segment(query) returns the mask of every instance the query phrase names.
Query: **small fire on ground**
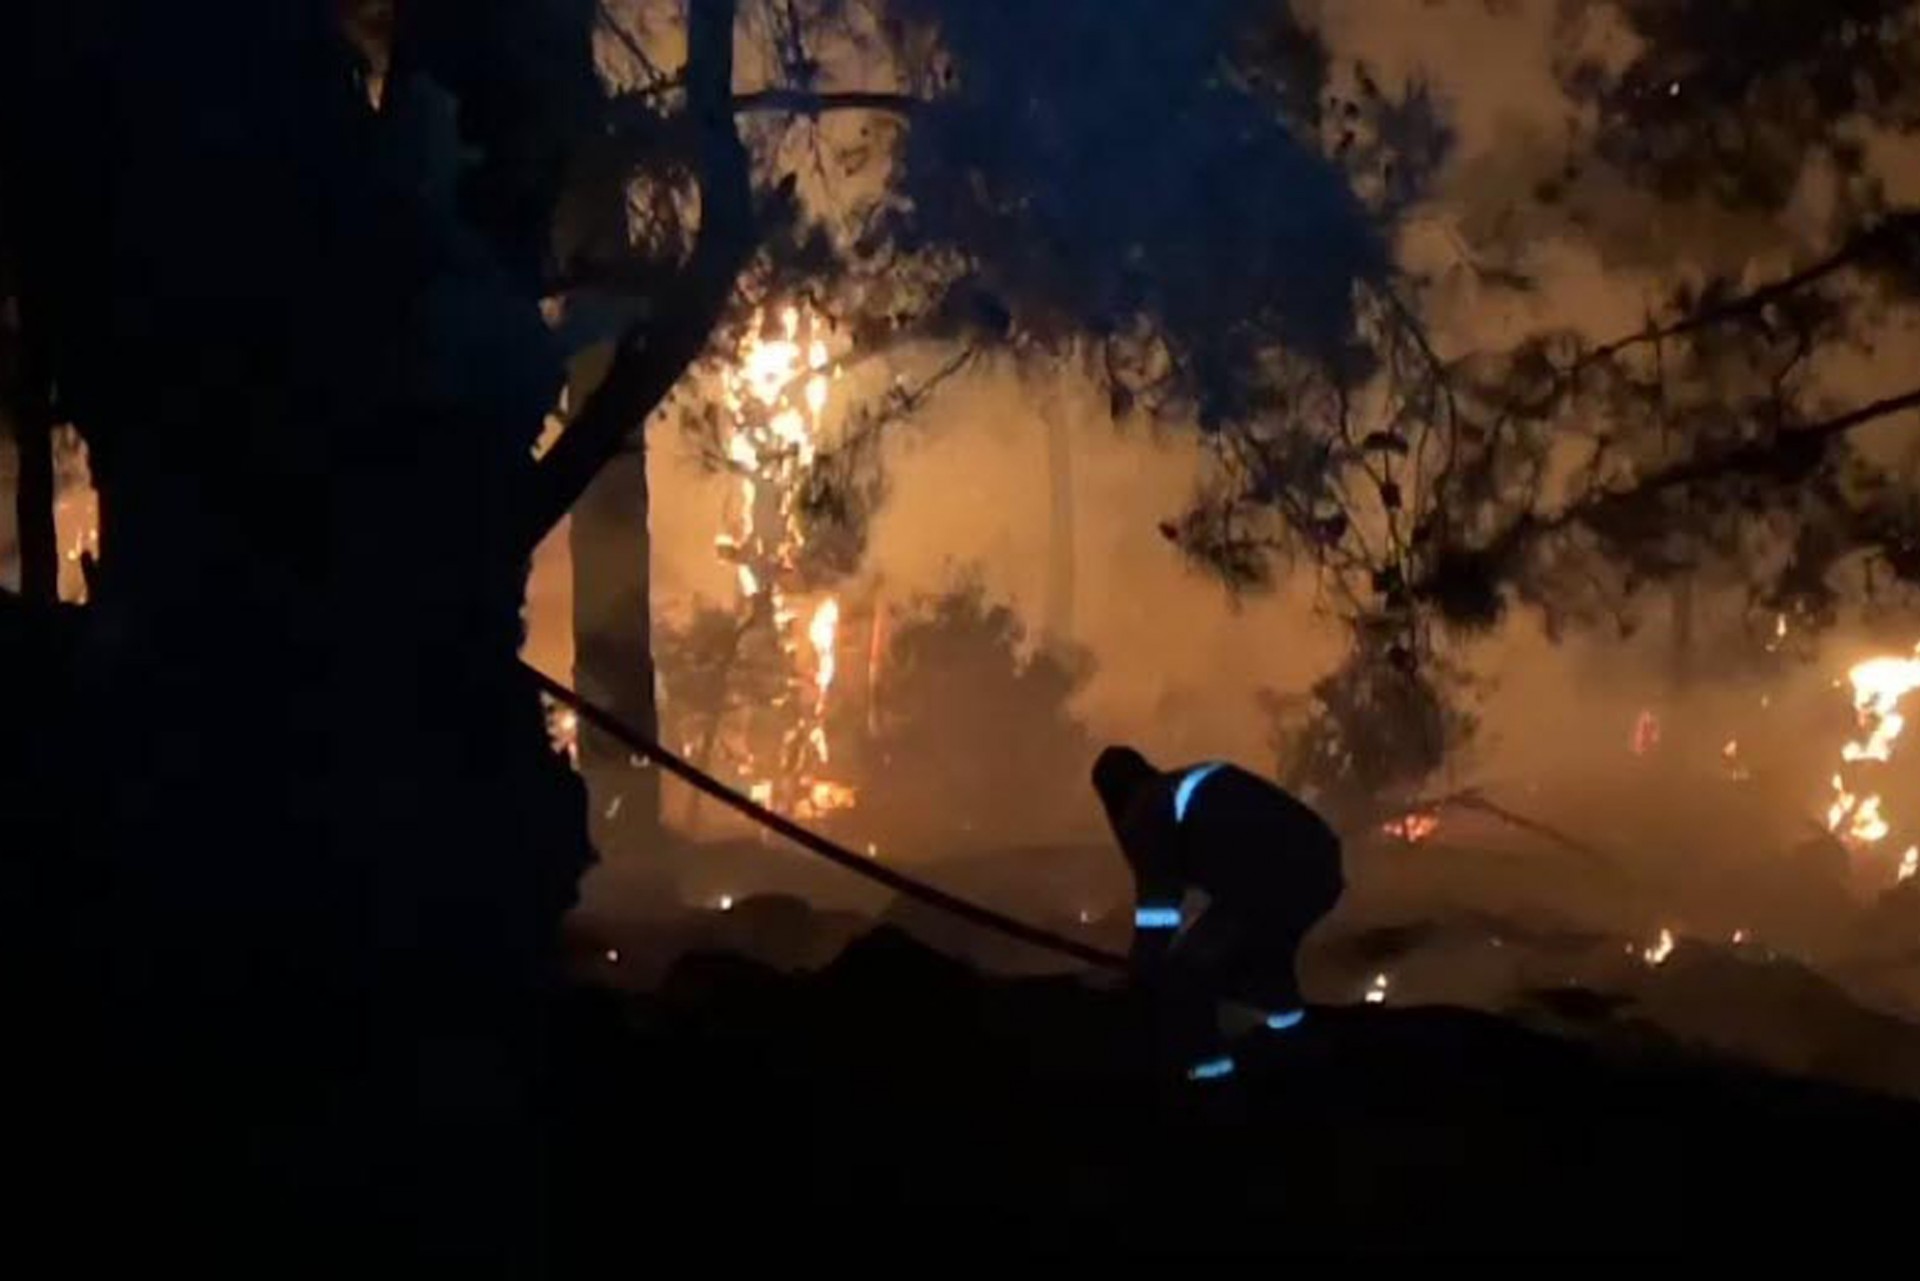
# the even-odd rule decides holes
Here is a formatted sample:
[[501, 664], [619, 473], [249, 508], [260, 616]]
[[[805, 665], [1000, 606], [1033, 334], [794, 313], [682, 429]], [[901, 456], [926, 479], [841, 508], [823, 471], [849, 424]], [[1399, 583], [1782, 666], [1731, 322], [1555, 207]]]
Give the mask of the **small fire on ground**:
[[1440, 827], [1440, 816], [1434, 811], [1414, 811], [1382, 824], [1382, 830], [1386, 835], [1410, 844], [1418, 844], [1431, 838]]
[[1671, 929], [1662, 928], [1656, 941], [1639, 952], [1643, 962], [1651, 967], [1657, 968], [1665, 964], [1675, 950], [1676, 941]]

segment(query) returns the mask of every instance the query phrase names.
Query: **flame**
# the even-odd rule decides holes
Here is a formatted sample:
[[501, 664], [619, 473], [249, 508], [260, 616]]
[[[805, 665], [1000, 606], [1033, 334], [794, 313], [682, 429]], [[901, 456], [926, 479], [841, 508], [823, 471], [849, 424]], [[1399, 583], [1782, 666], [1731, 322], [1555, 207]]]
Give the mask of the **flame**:
[[1373, 979], [1364, 997], [1366, 1004], [1384, 1004], [1386, 1000], [1391, 981], [1387, 973], [1378, 973]]
[[1636, 756], [1646, 756], [1659, 746], [1661, 734], [1660, 722], [1656, 714], [1650, 710], [1642, 710], [1637, 716], [1631, 741], [1631, 749]]
[[[1840, 752], [1843, 765], [1890, 762], [1907, 722], [1900, 708], [1905, 697], [1920, 686], [1920, 646], [1912, 657], [1878, 656], [1853, 665], [1847, 677], [1861, 736], [1844, 744]], [[1856, 793], [1841, 771], [1831, 778], [1833, 797], [1827, 812], [1827, 827], [1856, 847], [1882, 843], [1893, 831], [1893, 825], [1883, 812], [1884, 798], [1873, 792]]]
[[546, 716], [550, 745], [557, 754], [565, 754], [576, 769], [579, 764], [579, 738], [580, 726], [578, 714], [572, 709], [556, 703], [548, 702]]
[[742, 733], [748, 740], [737, 753], [749, 762], [743, 773], [754, 774], [753, 758], [768, 746], [753, 724], [777, 730], [779, 763], [776, 776], [754, 785], [753, 800], [770, 808], [788, 808], [805, 818], [852, 806], [853, 789], [818, 776], [833, 754], [827, 726], [832, 691], [837, 677], [841, 602], [833, 596], [807, 601], [801, 577], [808, 530], [798, 501], [819, 453], [823, 422], [831, 394], [831, 351], [818, 316], [798, 306], [785, 306], [770, 325], [766, 312], [756, 313], [731, 366], [721, 374], [722, 427], [721, 458], [736, 481], [725, 528], [714, 541], [719, 557], [734, 565], [742, 618], [772, 630], [772, 646], [787, 661], [788, 692], [772, 697]]
[[83, 561], [100, 556], [99, 499], [92, 480], [90, 456], [84, 440], [72, 428], [60, 427], [54, 433], [56, 499], [54, 516], [56, 545], [60, 551], [57, 590], [62, 602], [85, 604], [88, 599], [88, 586]]
[[1913, 878], [1920, 873], [1920, 846], [1910, 846], [1904, 853], [1896, 878], [1896, 883], [1903, 883]]
[[1905, 720], [1898, 708], [1907, 694], [1920, 687], [1920, 656], [1911, 658], [1878, 657], [1855, 665], [1849, 672], [1854, 704], [1862, 728], [1867, 731], [1863, 739], [1848, 742], [1842, 749], [1843, 761], [1890, 761], [1893, 746], [1904, 730]]
[[1891, 826], [1879, 811], [1883, 800], [1877, 794], [1862, 798], [1852, 814], [1847, 829], [1847, 835], [1854, 840], [1868, 845], [1883, 841], [1891, 831]]
[[1657, 968], [1663, 965], [1669, 958], [1675, 949], [1676, 944], [1674, 936], [1671, 930], [1663, 927], [1656, 942], [1652, 945], [1642, 950], [1640, 954], [1641, 958], [1647, 965]]
[[815, 651], [816, 663], [815, 685], [821, 707], [825, 706], [837, 674], [837, 661], [836, 646], [842, 608], [837, 598], [829, 597], [818, 606], [808, 629], [809, 639]]
[[1386, 834], [1409, 844], [1418, 844], [1430, 838], [1440, 827], [1439, 815], [1427, 810], [1407, 814], [1383, 824], [1382, 829]]
[[816, 780], [809, 787], [806, 802], [814, 815], [821, 815], [853, 807], [857, 800], [856, 790], [845, 785], [823, 780]]

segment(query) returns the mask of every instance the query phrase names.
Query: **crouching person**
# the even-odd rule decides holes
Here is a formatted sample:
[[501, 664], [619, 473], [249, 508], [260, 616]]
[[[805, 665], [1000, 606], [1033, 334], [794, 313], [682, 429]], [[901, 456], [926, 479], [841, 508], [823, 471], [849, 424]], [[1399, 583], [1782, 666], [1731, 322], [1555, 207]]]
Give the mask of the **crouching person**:
[[1137, 884], [1133, 962], [1135, 977], [1153, 993], [1160, 1023], [1158, 1044], [1170, 1067], [1196, 1083], [1224, 1079], [1235, 1074], [1234, 1044], [1243, 1036], [1284, 1034], [1307, 1018], [1296, 974], [1297, 953], [1305, 934], [1334, 907], [1344, 889], [1339, 838], [1313, 810], [1281, 788], [1231, 764], [1209, 763], [1163, 772], [1132, 747], [1115, 746], [1100, 754], [1092, 781]]

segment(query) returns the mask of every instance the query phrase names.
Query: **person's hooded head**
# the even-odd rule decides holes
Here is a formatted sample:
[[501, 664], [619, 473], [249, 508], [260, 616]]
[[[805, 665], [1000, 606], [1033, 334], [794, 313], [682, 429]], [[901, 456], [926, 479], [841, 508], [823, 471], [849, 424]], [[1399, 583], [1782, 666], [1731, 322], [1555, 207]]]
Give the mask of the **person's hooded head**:
[[1161, 774], [1142, 753], [1129, 746], [1115, 745], [1104, 749], [1095, 762], [1092, 772], [1092, 784], [1110, 820], [1117, 824], [1134, 798], [1159, 778]]

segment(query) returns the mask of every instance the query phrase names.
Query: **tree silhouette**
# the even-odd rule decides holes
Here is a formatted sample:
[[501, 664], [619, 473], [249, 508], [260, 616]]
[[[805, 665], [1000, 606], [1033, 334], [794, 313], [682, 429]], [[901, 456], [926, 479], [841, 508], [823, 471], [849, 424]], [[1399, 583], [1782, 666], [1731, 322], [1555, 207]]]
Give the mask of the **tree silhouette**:
[[866, 783], [855, 822], [887, 848], [970, 843], [970, 832], [1008, 841], [1056, 838], [1086, 814], [1083, 797], [1074, 790], [1041, 785], [1043, 781], [1078, 778], [1089, 768], [1096, 748], [1070, 705], [1092, 673], [1088, 658], [1061, 645], [1037, 645], [1008, 606], [990, 601], [977, 583], [964, 583], [947, 592], [913, 601], [892, 628], [881, 694], [879, 723], [872, 737], [848, 732], [847, 741], [863, 744], [859, 773]]
[[[1744, 585], [1755, 610], [1829, 620], [1844, 565], [1878, 564], [1883, 582], [1912, 581], [1920, 535], [1911, 474], [1849, 447], [1855, 432], [1920, 408], [1920, 386], [1848, 397], [1829, 374], [1836, 357], [1872, 348], [1914, 292], [1920, 216], [1888, 202], [1859, 141], [1863, 129], [1911, 129], [1920, 35], [1911, 6], [1867, 0], [1820, 9], [1755, 0], [1730, 27], [1725, 6], [1686, 3], [1565, 6], [1562, 75], [1572, 100], [1592, 110], [1577, 120], [1561, 170], [1525, 196], [1475, 218], [1498, 238], [1464, 248], [1490, 294], [1532, 289], [1520, 227], [1582, 240], [1607, 258], [1660, 267], [1669, 282], [1643, 327], [1602, 343], [1570, 329], [1540, 329], [1505, 350], [1439, 350], [1422, 312], [1423, 280], [1406, 276], [1362, 293], [1359, 356], [1345, 363], [1276, 359], [1286, 389], [1265, 413], [1231, 424], [1210, 443], [1216, 465], [1196, 505], [1166, 532], [1238, 585], [1257, 584], [1280, 563], [1308, 563], [1321, 574], [1330, 600], [1368, 636], [1388, 626], [1399, 638], [1375, 653], [1405, 667], [1433, 655], [1436, 617], [1470, 633], [1494, 624], [1514, 600], [1544, 609], [1552, 622], [1626, 618], [1648, 586], [1698, 574]], [[1779, 214], [1816, 156], [1832, 162], [1828, 227], [1810, 243], [1779, 221], [1772, 242], [1730, 261], [1716, 244], [1648, 237], [1647, 209], [1705, 200], [1726, 216]], [[1610, 67], [1579, 53], [1578, 22], [1602, 11], [1623, 15], [1640, 43], [1628, 64]], [[1653, 202], [1623, 206], [1623, 187]]]
[[[1262, 6], [1197, 5], [1149, 52], [1135, 37], [1156, 7], [1072, 0], [1041, 12], [1015, 4], [687, 4], [682, 67], [662, 72], [641, 45], [611, 89], [594, 62], [628, 28], [593, 5], [424, 0], [259, 7], [219, 0], [172, 19], [111, 2], [98, 22], [51, 3], [23, 5], [7, 19], [6, 260], [34, 266], [18, 297], [46, 343], [49, 383], [90, 447], [103, 508], [101, 564], [66, 747], [90, 794], [75, 841], [115, 890], [124, 951], [157, 939], [200, 979], [229, 943], [267, 958], [254, 974], [371, 985], [375, 974], [525, 973], [546, 950], [586, 855], [578, 784], [548, 753], [536, 697], [514, 668], [526, 557], [693, 369], [768, 300], [801, 288], [840, 292], [864, 350], [992, 344], [1039, 352], [1090, 334], [1134, 401], [1226, 422], [1270, 396], [1258, 353], [1275, 343], [1343, 359], [1351, 280], [1380, 270], [1372, 217], [1390, 215], [1404, 183], [1351, 193], [1372, 146], [1352, 128], [1336, 147], [1300, 119], [1292, 73], [1261, 76], [1280, 54], [1312, 67], [1298, 29], [1241, 44]], [[827, 221], [808, 206], [783, 149], [790, 130], [849, 111], [888, 119], [898, 182]], [[538, 460], [530, 459], [576, 352], [605, 362]], [[883, 58], [884, 88], [832, 84], [819, 50], [836, 42]], [[812, 494], [816, 515], [855, 524], [882, 492], [865, 480]], [[63, 114], [34, 107], [79, 80], [98, 91]], [[756, 87], [734, 66], [737, 49], [754, 53]]]

